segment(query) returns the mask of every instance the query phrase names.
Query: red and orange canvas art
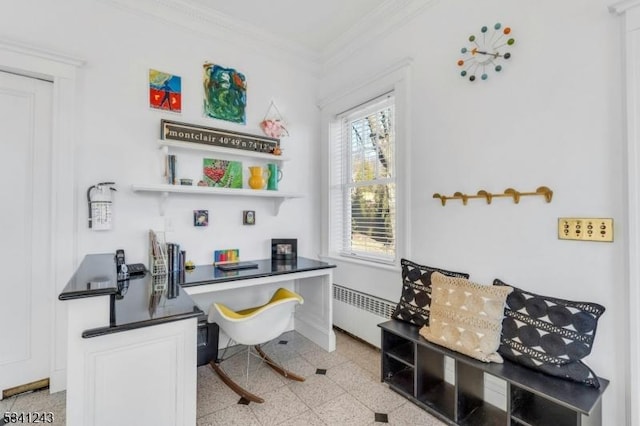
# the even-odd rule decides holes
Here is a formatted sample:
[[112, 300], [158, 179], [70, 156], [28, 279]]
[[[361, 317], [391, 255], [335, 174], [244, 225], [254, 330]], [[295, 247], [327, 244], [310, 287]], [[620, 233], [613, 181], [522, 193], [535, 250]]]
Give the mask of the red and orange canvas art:
[[149, 71], [149, 88], [150, 104], [151, 108], [164, 110], [181, 113], [181, 77], [151, 69]]

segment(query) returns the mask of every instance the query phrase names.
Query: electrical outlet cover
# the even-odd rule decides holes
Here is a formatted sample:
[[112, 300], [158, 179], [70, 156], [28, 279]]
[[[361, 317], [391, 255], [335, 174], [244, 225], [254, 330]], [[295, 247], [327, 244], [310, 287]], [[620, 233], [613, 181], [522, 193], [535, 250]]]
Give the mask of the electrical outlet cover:
[[588, 241], [613, 242], [613, 218], [558, 218], [558, 239]]

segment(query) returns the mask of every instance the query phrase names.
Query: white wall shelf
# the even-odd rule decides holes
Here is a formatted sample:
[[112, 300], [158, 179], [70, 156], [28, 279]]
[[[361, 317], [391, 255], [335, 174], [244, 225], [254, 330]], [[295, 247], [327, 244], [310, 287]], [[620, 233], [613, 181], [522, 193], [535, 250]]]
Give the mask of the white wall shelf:
[[160, 139], [158, 142], [159, 145], [167, 154], [168, 148], [174, 148], [198, 151], [207, 152], [214, 152], [226, 155], [230, 155], [276, 162], [281, 167], [283, 162], [289, 161], [289, 158], [278, 155], [267, 153], [246, 150], [222, 147], [211, 145], [195, 143]]
[[146, 192], [157, 193], [161, 195], [160, 204], [160, 214], [164, 216], [164, 205], [170, 193], [177, 194], [195, 194], [205, 196], [231, 196], [271, 198], [274, 202], [274, 214], [278, 214], [282, 203], [287, 199], [302, 198], [302, 194], [289, 192], [265, 190], [243, 189], [209, 187], [163, 184], [133, 184], [131, 188], [135, 192]]

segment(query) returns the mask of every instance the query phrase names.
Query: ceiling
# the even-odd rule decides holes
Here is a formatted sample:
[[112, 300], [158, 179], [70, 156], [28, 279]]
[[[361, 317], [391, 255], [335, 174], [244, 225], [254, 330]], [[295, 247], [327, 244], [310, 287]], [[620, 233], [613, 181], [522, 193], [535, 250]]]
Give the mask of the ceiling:
[[100, 0], [105, 2], [171, 23], [193, 32], [219, 38], [228, 39], [231, 33], [235, 43], [250, 47], [268, 55], [275, 60], [284, 60], [318, 74], [340, 63], [361, 47], [402, 26], [438, 0], [228, 0]]
[[301, 45], [305, 48], [319, 53], [325, 50], [334, 42], [351, 30], [364, 22], [389, 0], [324, 0], [320, 1], [282, 0], [188, 0], [186, 1], [205, 10], [209, 9], [215, 12], [220, 13], [238, 22], [243, 22], [260, 30]]

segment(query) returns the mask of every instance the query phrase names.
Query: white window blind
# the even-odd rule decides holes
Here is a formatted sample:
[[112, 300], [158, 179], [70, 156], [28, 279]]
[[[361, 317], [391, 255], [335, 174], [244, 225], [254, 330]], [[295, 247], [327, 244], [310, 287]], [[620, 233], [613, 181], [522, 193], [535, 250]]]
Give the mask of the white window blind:
[[389, 93], [354, 108], [337, 116], [331, 124], [330, 159], [331, 169], [330, 192], [330, 243], [331, 251], [340, 255], [374, 261], [393, 263], [396, 257], [396, 180], [394, 114], [394, 95]]

